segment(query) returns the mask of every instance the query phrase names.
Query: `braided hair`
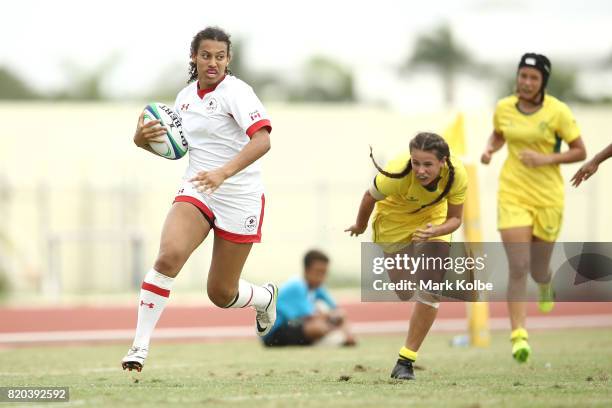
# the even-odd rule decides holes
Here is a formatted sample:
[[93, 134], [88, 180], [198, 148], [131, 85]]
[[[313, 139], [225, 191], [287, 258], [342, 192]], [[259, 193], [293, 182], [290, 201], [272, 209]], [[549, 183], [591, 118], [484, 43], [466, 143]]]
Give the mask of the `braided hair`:
[[[230, 35], [225, 32], [224, 30], [218, 27], [208, 27], [199, 32], [193, 37], [190, 48], [190, 56], [193, 57], [197, 55], [198, 49], [202, 40], [212, 40], [226, 43], [228, 56], [230, 55], [231, 45]], [[189, 64], [189, 68], [188, 72], [189, 76], [187, 83], [190, 83], [198, 79], [197, 64], [190, 60]], [[226, 73], [231, 74], [230, 70], [226, 67]]]
[[[450, 159], [450, 150], [448, 145], [442, 137], [434, 133], [422, 132], [416, 135], [410, 142], [409, 146], [411, 153], [414, 149], [431, 152], [434, 152], [439, 161], [446, 156], [446, 163], [449, 169], [449, 178], [443, 191], [436, 199], [429, 203], [421, 206], [420, 208], [410, 213], [416, 213], [422, 209], [433, 205], [441, 201], [449, 193], [454, 181], [455, 171]], [[378, 165], [373, 156], [371, 145], [370, 147], [370, 157], [374, 165], [379, 172], [389, 178], [402, 178], [406, 176], [411, 172], [412, 168], [411, 160], [409, 160], [404, 169], [398, 173], [391, 173], [386, 171]]]

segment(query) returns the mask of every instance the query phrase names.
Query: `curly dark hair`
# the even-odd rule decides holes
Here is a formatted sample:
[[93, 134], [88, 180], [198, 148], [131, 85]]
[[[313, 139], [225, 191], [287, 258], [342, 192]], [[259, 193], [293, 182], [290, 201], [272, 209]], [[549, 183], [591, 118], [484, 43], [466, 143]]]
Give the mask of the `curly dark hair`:
[[[231, 44], [230, 35], [226, 33], [223, 29], [214, 26], [212, 27], [208, 27], [198, 33], [193, 37], [190, 48], [190, 57], [196, 56], [201, 40], [211, 40], [223, 42], [227, 43], [227, 52], [230, 56], [231, 48]], [[189, 78], [187, 82], [190, 83], [197, 80], [197, 66], [193, 61], [189, 61], [189, 71], [188, 69]], [[226, 73], [231, 73], [227, 68]]]
[[[426, 207], [433, 205], [441, 201], [449, 192], [454, 181], [455, 171], [450, 159], [450, 149], [446, 141], [440, 135], [433, 133], [423, 132], [417, 134], [410, 142], [409, 146], [411, 153], [414, 149], [431, 152], [434, 152], [439, 161], [446, 157], [446, 163], [449, 169], [449, 179], [443, 191], [436, 199], [429, 203], [421, 206], [420, 208], [410, 213], [415, 213]], [[374, 165], [379, 172], [384, 175], [391, 178], [402, 178], [406, 176], [411, 172], [412, 168], [411, 160], [408, 160], [405, 169], [398, 173], [390, 173], [381, 168], [376, 162], [373, 156], [372, 148], [370, 146], [370, 157]]]

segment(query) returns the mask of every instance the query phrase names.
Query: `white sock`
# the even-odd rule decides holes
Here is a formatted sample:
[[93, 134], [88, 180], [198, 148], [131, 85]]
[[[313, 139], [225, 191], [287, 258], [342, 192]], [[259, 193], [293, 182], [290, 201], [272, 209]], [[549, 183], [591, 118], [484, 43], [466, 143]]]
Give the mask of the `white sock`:
[[270, 304], [272, 295], [269, 290], [263, 287], [252, 284], [245, 280], [241, 279], [240, 278], [238, 292], [233, 301], [225, 307], [228, 308], [242, 308], [252, 306], [256, 309], [265, 309]]
[[148, 348], [152, 332], [167, 302], [174, 279], [159, 273], [152, 268], [145, 276], [140, 292], [139, 303], [138, 319], [135, 338], [133, 344], [135, 346]]

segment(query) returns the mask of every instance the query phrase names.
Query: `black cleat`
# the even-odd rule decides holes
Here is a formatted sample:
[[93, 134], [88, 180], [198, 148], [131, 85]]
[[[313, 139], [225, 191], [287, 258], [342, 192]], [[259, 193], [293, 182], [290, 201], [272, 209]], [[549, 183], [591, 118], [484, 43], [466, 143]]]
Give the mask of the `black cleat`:
[[130, 371], [135, 370], [138, 372], [141, 372], [143, 365], [137, 362], [122, 362], [122, 366], [123, 370], [127, 370], [126, 369]]
[[391, 373], [391, 378], [405, 380], [416, 380], [413, 368], [412, 361], [404, 359], [398, 359], [396, 364]]

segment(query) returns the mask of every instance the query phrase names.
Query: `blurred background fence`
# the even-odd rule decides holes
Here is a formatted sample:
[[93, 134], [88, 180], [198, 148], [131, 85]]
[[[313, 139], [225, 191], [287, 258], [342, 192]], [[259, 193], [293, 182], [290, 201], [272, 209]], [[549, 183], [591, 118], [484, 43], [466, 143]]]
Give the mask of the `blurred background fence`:
[[[16, 296], [37, 293], [56, 298], [63, 294], [114, 293], [135, 289], [155, 259], [162, 225], [188, 160], [168, 161], [136, 148], [131, 141], [135, 122], [141, 108], [140, 104], [86, 103], [0, 103], [0, 110], [6, 118], [0, 138], [3, 148], [0, 154], [0, 209], [3, 219], [0, 225], [0, 265]], [[264, 174], [267, 190], [262, 244], [255, 245], [244, 272], [253, 280], [282, 280], [300, 271], [302, 252], [311, 247], [318, 247], [330, 252], [333, 262], [333, 284], [358, 286], [360, 269], [359, 240], [369, 240], [369, 231], [359, 239], [350, 238], [342, 231], [354, 221], [361, 197], [375, 173], [368, 157], [368, 145], [372, 144], [377, 161], [383, 162], [407, 147], [408, 141], [419, 130], [441, 131], [454, 119], [454, 111], [408, 115], [381, 108], [347, 105], [293, 105], [274, 104], [269, 107], [273, 120], [272, 149], [264, 160]], [[565, 220], [560, 241], [605, 241], [610, 239], [611, 214], [608, 210], [612, 194], [607, 182], [611, 170], [605, 164], [598, 174], [577, 190], [567, 186]], [[499, 170], [506, 153], [501, 151], [489, 167], [479, 166], [480, 194], [484, 240], [499, 241], [495, 225], [495, 199]], [[574, 109], [591, 155], [609, 142], [608, 126], [612, 111], [606, 107], [578, 107]], [[469, 161], [477, 159], [491, 130], [491, 110], [465, 112]], [[197, 290], [203, 289], [213, 241], [209, 239], [198, 249], [181, 274], [176, 287]], [[562, 168], [567, 182], [578, 165], [567, 165]]]

